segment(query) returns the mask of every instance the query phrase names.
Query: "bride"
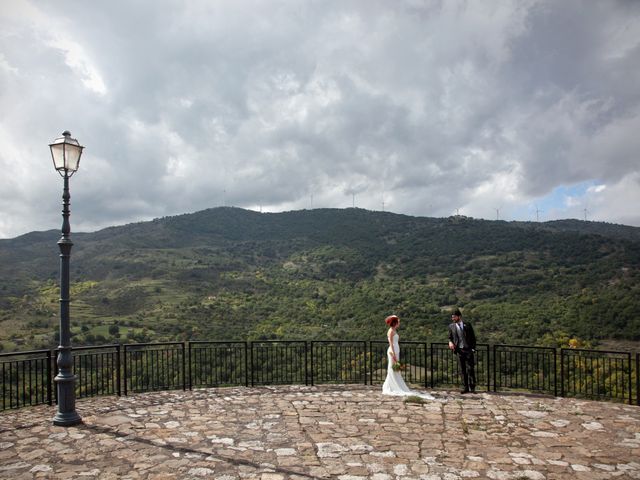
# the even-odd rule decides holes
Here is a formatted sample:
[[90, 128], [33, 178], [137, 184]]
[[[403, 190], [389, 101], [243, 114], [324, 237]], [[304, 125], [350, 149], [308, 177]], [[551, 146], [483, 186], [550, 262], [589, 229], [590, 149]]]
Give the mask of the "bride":
[[424, 399], [432, 400], [436, 399], [431, 395], [410, 390], [407, 386], [403, 379], [399, 369], [394, 371], [393, 365], [400, 362], [400, 356], [399, 337], [397, 330], [400, 324], [400, 320], [398, 316], [394, 315], [390, 315], [384, 320], [389, 327], [387, 334], [389, 345], [387, 353], [388, 363], [387, 375], [382, 390], [384, 395], [405, 396], [418, 396]]

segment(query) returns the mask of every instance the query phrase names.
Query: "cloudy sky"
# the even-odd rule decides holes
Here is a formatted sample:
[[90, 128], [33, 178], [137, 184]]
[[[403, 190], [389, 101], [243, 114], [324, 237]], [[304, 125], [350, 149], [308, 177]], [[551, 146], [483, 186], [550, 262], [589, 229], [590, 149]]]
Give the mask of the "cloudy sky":
[[501, 0], [497, 1], [415, 0], [398, 1], [242, 0], [66, 1], [0, 0], [0, 239], [60, 226], [62, 180], [53, 169], [48, 144], [67, 129], [86, 147], [79, 171], [71, 178], [72, 231], [84, 231], [225, 205], [265, 211], [355, 207], [424, 216], [447, 216], [458, 213], [479, 218], [542, 221], [568, 217], [640, 226], [640, 2], [635, 0]]

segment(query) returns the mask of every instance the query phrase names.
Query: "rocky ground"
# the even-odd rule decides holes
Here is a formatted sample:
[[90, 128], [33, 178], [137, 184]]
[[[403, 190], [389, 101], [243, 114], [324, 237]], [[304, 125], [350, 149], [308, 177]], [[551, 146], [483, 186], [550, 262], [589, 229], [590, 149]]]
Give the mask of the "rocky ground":
[[382, 395], [379, 387], [359, 386], [287, 386], [262, 388], [233, 388], [151, 393], [124, 397], [102, 397], [77, 401], [77, 409], [85, 423], [68, 429], [50, 424], [56, 407], [41, 406], [0, 413], [0, 478], [197, 479], [201, 478], [278, 480], [283, 479], [337, 478], [342, 480], [375, 479], [453, 479], [478, 478], [503, 479], [640, 479], [640, 407], [572, 399], [485, 393], [469, 395], [434, 391], [435, 400], [420, 404]]

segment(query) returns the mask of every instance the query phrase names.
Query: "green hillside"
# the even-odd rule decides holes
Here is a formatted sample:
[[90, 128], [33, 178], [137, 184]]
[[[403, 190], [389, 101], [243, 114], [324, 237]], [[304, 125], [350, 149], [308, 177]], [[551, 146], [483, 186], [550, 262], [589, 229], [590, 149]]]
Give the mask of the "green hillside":
[[[93, 233], [72, 233], [72, 321], [75, 345], [111, 342], [188, 340], [317, 339], [384, 339], [384, 317], [393, 311], [403, 318], [401, 337], [405, 340], [443, 341], [452, 305], [461, 307], [467, 320], [473, 321], [481, 341], [549, 345], [592, 343], [613, 340], [640, 341], [640, 228], [594, 222], [568, 221], [539, 223], [477, 220], [461, 216], [437, 219], [355, 209], [322, 209], [265, 214], [234, 208], [218, 208], [106, 229]], [[58, 231], [32, 233], [0, 242], [0, 343], [5, 351], [56, 347], [58, 300]]]

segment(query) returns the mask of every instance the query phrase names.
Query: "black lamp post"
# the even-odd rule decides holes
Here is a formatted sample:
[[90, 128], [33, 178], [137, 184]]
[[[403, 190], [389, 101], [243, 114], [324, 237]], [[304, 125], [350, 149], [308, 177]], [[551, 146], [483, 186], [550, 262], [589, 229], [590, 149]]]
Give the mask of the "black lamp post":
[[55, 378], [58, 397], [58, 409], [53, 421], [53, 425], [70, 426], [83, 422], [81, 418], [75, 409], [75, 386], [76, 378], [73, 372], [73, 361], [72, 357], [69, 312], [69, 273], [70, 255], [73, 244], [70, 238], [70, 225], [69, 221], [70, 209], [69, 178], [77, 171], [83, 148], [76, 139], [72, 138], [69, 131], [65, 131], [50, 146], [54, 167], [64, 179], [62, 222], [62, 236], [58, 242], [60, 254], [60, 342], [57, 360], [58, 373]]

